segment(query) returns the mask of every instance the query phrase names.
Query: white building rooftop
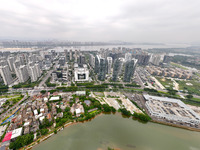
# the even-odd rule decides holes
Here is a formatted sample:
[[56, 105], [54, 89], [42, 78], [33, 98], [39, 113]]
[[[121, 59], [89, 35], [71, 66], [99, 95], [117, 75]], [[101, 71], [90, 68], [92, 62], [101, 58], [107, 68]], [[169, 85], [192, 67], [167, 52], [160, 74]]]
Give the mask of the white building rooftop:
[[22, 127], [20, 128], [18, 128], [12, 131], [12, 134], [11, 139], [13, 139], [17, 137], [22, 135]]
[[28, 126], [30, 123], [31, 122], [26, 122], [25, 121], [24, 126]]
[[54, 96], [56, 97], [52, 97], [48, 100], [51, 101], [59, 100], [61, 98], [58, 96]]
[[86, 95], [86, 91], [76, 91], [76, 95]]

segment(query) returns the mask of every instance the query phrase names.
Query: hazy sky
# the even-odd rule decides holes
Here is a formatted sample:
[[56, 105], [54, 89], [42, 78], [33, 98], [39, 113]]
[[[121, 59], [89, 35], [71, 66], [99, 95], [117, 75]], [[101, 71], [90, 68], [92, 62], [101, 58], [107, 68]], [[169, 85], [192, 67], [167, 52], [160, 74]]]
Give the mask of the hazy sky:
[[200, 42], [200, 0], [0, 0], [0, 38], [10, 37], [14, 38], [43, 39], [59, 39], [66, 40], [89, 41], [105, 41], [118, 40], [136, 42]]

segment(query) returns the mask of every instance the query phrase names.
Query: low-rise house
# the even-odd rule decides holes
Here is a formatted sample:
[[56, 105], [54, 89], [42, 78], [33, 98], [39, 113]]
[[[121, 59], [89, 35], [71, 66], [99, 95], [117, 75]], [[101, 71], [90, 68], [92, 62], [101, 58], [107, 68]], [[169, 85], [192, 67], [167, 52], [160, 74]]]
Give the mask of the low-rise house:
[[27, 125], [24, 129], [24, 134], [29, 134], [30, 132], [30, 127], [28, 126]]
[[84, 113], [84, 109], [82, 105], [78, 103], [74, 103], [71, 108], [70, 110], [73, 115], [75, 111], [76, 113], [77, 118], [79, 116], [83, 113]]

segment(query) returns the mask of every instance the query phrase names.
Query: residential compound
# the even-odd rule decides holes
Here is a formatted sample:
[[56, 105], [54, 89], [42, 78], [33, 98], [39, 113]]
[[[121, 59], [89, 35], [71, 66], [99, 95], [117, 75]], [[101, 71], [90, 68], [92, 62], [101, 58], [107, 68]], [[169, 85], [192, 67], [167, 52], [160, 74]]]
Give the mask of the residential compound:
[[0, 60], [0, 73], [2, 78], [5, 85], [9, 85], [9, 86], [14, 84], [23, 83], [29, 80], [30, 78], [31, 82], [33, 82], [37, 81], [37, 80], [41, 75], [41, 68], [42, 58], [38, 54], [26, 53], [10, 53], [7, 55], [2, 57], [1, 55]]
[[145, 105], [150, 115], [158, 120], [176, 124], [178, 125], [182, 125], [186, 126], [199, 128], [200, 120], [200, 116], [194, 112], [191, 108], [186, 105], [181, 101], [177, 99], [175, 99], [164, 97], [153, 96], [147, 95], [143, 95], [145, 99], [146, 102]]
[[185, 79], [190, 79], [192, 78], [192, 74], [193, 72], [189, 70], [185, 70], [180, 68], [173, 68], [171, 67], [163, 68], [156, 66], [154, 66], [150, 65], [152, 66], [147, 66], [146, 69], [151, 75], [154, 75], [168, 77], [176, 78]]

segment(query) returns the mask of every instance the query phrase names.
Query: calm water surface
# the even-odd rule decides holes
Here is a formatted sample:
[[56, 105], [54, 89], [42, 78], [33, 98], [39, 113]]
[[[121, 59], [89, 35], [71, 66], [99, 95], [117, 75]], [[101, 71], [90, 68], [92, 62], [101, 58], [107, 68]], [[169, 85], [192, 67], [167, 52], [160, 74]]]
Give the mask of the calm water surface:
[[62, 131], [36, 146], [33, 150], [107, 150], [107, 147], [118, 148], [121, 150], [200, 150], [200, 133], [163, 125], [152, 123], [143, 124], [138, 122], [131, 119], [121, 117], [121, 115], [117, 114], [115, 115], [103, 115], [99, 116], [91, 121], [77, 124], [70, 126], [66, 128]]

